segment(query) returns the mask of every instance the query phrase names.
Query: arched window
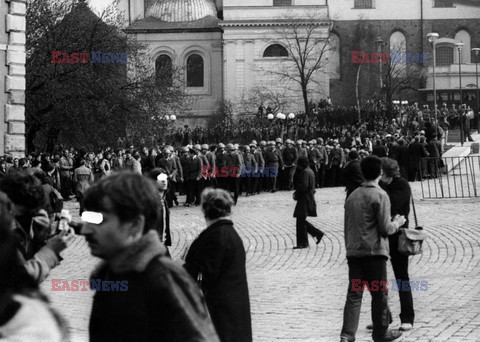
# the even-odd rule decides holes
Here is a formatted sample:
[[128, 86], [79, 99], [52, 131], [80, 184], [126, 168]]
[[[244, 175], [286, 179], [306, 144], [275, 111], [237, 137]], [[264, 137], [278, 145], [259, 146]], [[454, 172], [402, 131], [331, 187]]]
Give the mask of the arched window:
[[204, 59], [200, 55], [196, 54], [191, 54], [187, 59], [187, 87], [204, 87]]
[[453, 64], [454, 60], [454, 51], [453, 47], [449, 46], [441, 46], [436, 48], [436, 65], [439, 66], [445, 66]]
[[[469, 63], [470, 63], [471, 59], [471, 40], [470, 35], [467, 31], [463, 30], [461, 30], [457, 32], [455, 36], [455, 40], [456, 40], [463, 43], [464, 45], [462, 48], [461, 54], [462, 58], [462, 64]], [[455, 62], [458, 63], [458, 51], [456, 51], [456, 53]]]
[[264, 52], [263, 57], [288, 57], [288, 51], [282, 45], [276, 44], [274, 44], [267, 47]]
[[157, 85], [169, 87], [173, 86], [173, 63], [171, 57], [167, 55], [163, 54], [158, 56], [155, 62], [155, 72]]
[[406, 72], [406, 53], [407, 49], [406, 38], [404, 34], [399, 31], [394, 31], [390, 37], [390, 52], [391, 60], [390, 58], [393, 73], [401, 76], [405, 76]]

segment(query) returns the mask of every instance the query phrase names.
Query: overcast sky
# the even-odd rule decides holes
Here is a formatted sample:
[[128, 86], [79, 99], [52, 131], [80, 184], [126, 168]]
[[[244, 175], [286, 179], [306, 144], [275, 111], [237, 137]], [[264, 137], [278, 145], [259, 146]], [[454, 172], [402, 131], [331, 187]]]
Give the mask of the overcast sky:
[[108, 5], [115, 1], [113, 0], [89, 0], [90, 6], [91, 4], [92, 9], [95, 9], [96, 11], [100, 11]]

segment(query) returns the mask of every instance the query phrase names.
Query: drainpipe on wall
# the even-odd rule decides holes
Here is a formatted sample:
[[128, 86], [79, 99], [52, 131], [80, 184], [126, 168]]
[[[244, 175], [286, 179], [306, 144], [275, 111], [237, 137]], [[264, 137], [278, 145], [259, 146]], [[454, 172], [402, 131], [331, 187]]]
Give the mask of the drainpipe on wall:
[[131, 24], [131, 5], [130, 0], [128, 0], [128, 9], [129, 23], [129, 27]]
[[420, 1], [421, 9], [421, 51], [424, 52], [424, 43], [423, 45], [424, 39], [424, 26], [423, 9], [423, 0]]

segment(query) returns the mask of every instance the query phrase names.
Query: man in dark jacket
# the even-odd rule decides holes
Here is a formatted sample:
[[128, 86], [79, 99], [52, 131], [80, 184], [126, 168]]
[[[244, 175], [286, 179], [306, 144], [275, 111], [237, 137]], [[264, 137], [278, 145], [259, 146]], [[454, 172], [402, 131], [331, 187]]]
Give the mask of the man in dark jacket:
[[347, 165], [344, 170], [343, 176], [343, 180], [346, 187], [345, 192], [346, 190], [346, 198], [348, 198], [350, 194], [364, 182], [364, 178], [360, 166], [360, 162], [358, 153], [355, 149], [349, 152], [348, 157], [350, 161]]
[[219, 342], [218, 338], [205, 305], [205, 300], [197, 285], [182, 267], [175, 264], [166, 256], [166, 249], [162, 244], [155, 228], [158, 221], [159, 196], [153, 182], [137, 174], [123, 173], [103, 179], [88, 190], [85, 197], [85, 207], [87, 211], [81, 216], [84, 222], [82, 232], [90, 247], [92, 255], [102, 258], [105, 262], [92, 274], [91, 287], [97, 291], [94, 296], [89, 329], [91, 341], [178, 341]]
[[309, 246], [307, 233], [313, 236], [318, 244], [325, 233], [316, 228], [310, 223], [306, 221], [306, 217], [316, 217], [317, 215], [316, 204], [314, 196], [315, 192], [315, 176], [313, 172], [309, 167], [309, 160], [305, 157], [300, 157], [297, 163], [298, 171], [294, 179], [295, 192], [294, 192], [293, 197], [297, 202], [293, 216], [297, 218], [296, 226], [297, 240], [297, 244], [294, 249], [306, 248]]
[[285, 142], [286, 146], [283, 150], [282, 154], [285, 170], [285, 174], [287, 178], [287, 189], [292, 191], [293, 185], [293, 178], [296, 170], [297, 154], [297, 150], [293, 145], [293, 141], [288, 138]]

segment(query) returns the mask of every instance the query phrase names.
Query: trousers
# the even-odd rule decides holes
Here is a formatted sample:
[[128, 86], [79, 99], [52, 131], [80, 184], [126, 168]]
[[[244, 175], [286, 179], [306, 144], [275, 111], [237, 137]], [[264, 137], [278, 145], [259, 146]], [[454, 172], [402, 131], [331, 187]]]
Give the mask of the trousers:
[[[369, 286], [372, 286], [372, 281], [387, 281], [387, 277], [386, 262], [388, 258], [384, 256], [370, 256], [361, 258], [347, 257], [349, 270], [349, 282], [343, 318], [343, 326], [341, 332], [341, 336], [351, 341], [355, 341], [355, 336], [358, 329], [359, 320], [363, 294], [363, 290], [354, 291], [352, 288], [352, 280], [359, 280], [368, 282]], [[370, 291], [372, 297], [371, 308], [371, 313], [373, 325], [373, 329], [372, 336], [374, 341], [380, 341], [385, 334], [392, 320], [388, 304], [388, 291], [379, 291]]]

